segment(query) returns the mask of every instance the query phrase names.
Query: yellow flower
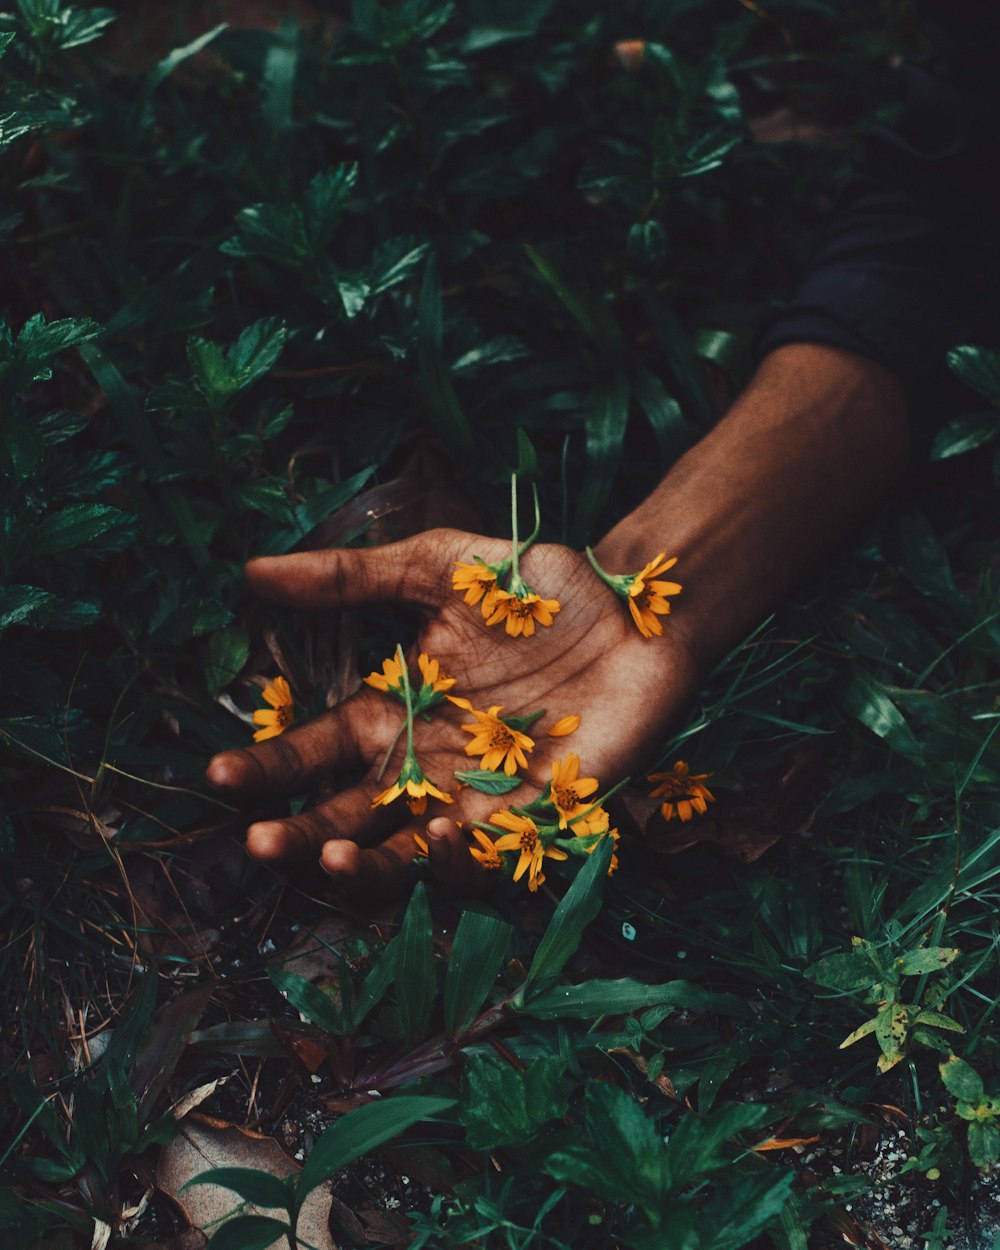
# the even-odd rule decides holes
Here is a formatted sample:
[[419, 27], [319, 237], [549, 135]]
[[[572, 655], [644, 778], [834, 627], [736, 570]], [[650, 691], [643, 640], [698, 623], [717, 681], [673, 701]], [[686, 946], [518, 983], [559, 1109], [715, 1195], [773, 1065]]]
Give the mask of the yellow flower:
[[558, 809], [560, 830], [570, 826], [575, 834], [596, 833], [607, 829], [609, 822], [608, 814], [603, 809], [582, 801], [597, 791], [600, 782], [595, 778], [579, 778], [580, 759], [573, 753], [569, 753], [564, 760], [557, 760], [552, 762], [552, 779], [550, 787], [550, 802]]
[[679, 594], [683, 587], [676, 582], [659, 580], [659, 576], [677, 564], [677, 556], [667, 560], [662, 552], [632, 577], [628, 590], [628, 605], [634, 622], [644, 637], [662, 636], [662, 625], [657, 616], [671, 613], [670, 604], [665, 596]]
[[650, 797], [665, 796], [666, 800], [661, 807], [662, 816], [669, 821], [676, 814], [682, 822], [689, 821], [694, 813], [704, 814], [707, 809], [707, 803], [715, 800], [714, 796], [703, 783], [711, 774], [690, 775], [687, 763], [683, 761], [676, 761], [671, 772], [649, 774], [648, 781], [657, 783]]
[[430, 660], [427, 654], [422, 652], [418, 657], [418, 664], [423, 680], [423, 690], [429, 690], [435, 694], [440, 694], [450, 689], [456, 684], [456, 680], [440, 672], [439, 660]]
[[382, 662], [382, 673], [374, 671], [363, 679], [364, 683], [384, 693], [392, 693], [402, 698], [402, 666], [396, 657], [392, 657]]
[[416, 848], [416, 853], [415, 858], [429, 858], [429, 847], [424, 837], [418, 833], [414, 831], [412, 835]]
[[405, 760], [396, 782], [373, 798], [370, 805], [373, 809], [380, 805], [388, 805], [405, 793], [411, 812], [419, 815], [425, 811], [428, 795], [450, 804], [454, 799], [436, 787], [424, 775], [413, 756]]
[[260, 742], [279, 735], [294, 722], [293, 699], [287, 679], [279, 675], [270, 683], [266, 684], [263, 690], [263, 697], [271, 709], [258, 709], [253, 712], [253, 722], [263, 727], [253, 734], [254, 742]]
[[456, 561], [456, 568], [452, 575], [452, 586], [455, 591], [464, 592], [464, 602], [471, 606], [476, 604], [496, 586], [497, 571], [489, 565]]
[[536, 826], [530, 818], [506, 811], [494, 814], [489, 823], [511, 831], [498, 838], [494, 845], [497, 852], [508, 851], [519, 851], [520, 855], [512, 879], [517, 882], [527, 870], [529, 891], [535, 892], [540, 884], [544, 883], [545, 877], [541, 870], [545, 856], [562, 861], [568, 858], [567, 852], [555, 846], [543, 846]]
[[592, 854], [606, 835], [612, 837], [614, 844], [614, 850], [609, 865], [607, 875], [611, 876], [616, 872], [619, 866], [617, 851], [620, 840], [620, 835], [617, 829], [610, 829], [596, 835], [586, 832], [580, 833], [576, 836], [590, 838], [589, 844], [584, 848], [587, 854]]
[[534, 740], [523, 733], [508, 726], [498, 715], [503, 705], [494, 705], [487, 713], [471, 709], [471, 713], [477, 720], [473, 723], [463, 724], [460, 728], [474, 736], [465, 746], [465, 753], [471, 756], [482, 755], [481, 766], [484, 770], [497, 771], [502, 764], [507, 776], [513, 776], [518, 768], [527, 768], [527, 760], [524, 752], [533, 750]]
[[473, 828], [471, 831], [473, 836], [478, 843], [479, 847], [469, 846], [470, 854], [481, 864], [483, 868], [489, 870], [501, 868], [503, 862], [493, 842], [480, 830]]
[[507, 635], [514, 637], [523, 636], [529, 637], [534, 634], [536, 621], [543, 626], [552, 626], [554, 614], [561, 610], [557, 599], [544, 599], [532, 592], [522, 597], [511, 592], [498, 589], [494, 594], [492, 611], [486, 618], [487, 627], [504, 620]]
[[573, 733], [578, 729], [581, 722], [580, 716], [575, 714], [570, 714], [559, 719], [547, 732], [549, 737], [557, 737], [566, 736]]

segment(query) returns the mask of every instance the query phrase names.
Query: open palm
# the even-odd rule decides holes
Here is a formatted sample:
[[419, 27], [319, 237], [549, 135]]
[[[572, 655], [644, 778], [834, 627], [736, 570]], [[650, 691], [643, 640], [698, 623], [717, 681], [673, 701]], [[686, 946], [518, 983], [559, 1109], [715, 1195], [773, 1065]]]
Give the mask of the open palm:
[[[296, 793], [315, 781], [364, 767], [364, 776], [305, 813], [250, 826], [247, 850], [263, 860], [317, 855], [324, 869], [352, 891], [373, 896], [396, 894], [404, 885], [415, 852], [414, 831], [426, 839], [437, 876], [456, 889], [473, 887], [480, 867], [468, 852], [457, 822], [483, 821], [508, 802], [528, 803], [551, 778], [551, 762], [571, 750], [579, 756], [584, 774], [599, 777], [603, 791], [641, 763], [692, 692], [695, 668], [667, 626], [664, 638], [644, 639], [635, 629], [623, 604], [596, 576], [583, 557], [561, 546], [534, 546], [522, 560], [522, 574], [542, 597], [559, 599], [561, 608], [550, 627], [538, 627], [533, 637], [508, 637], [502, 623], [488, 628], [478, 607], [468, 606], [450, 584], [455, 563], [477, 557], [497, 563], [509, 555], [509, 543], [441, 528], [392, 545], [364, 550], [338, 549], [251, 561], [246, 570], [251, 589], [269, 600], [298, 608], [325, 609], [393, 601], [419, 607], [425, 615], [415, 651], [426, 651], [456, 683], [452, 691], [483, 711], [500, 704], [508, 716], [546, 710], [530, 731], [535, 742], [523, 785], [505, 800], [455, 786], [454, 771], [478, 766], [463, 750], [471, 737], [460, 728], [471, 716], [446, 702], [434, 708], [430, 723], [418, 718], [414, 731], [415, 754], [424, 773], [441, 790], [456, 793], [453, 805], [431, 799], [425, 816], [413, 817], [403, 800], [372, 809], [372, 799], [396, 778], [405, 748], [398, 734], [404, 717], [401, 703], [366, 687], [327, 714], [253, 747], [215, 756], [207, 773], [214, 785], [245, 794]], [[547, 728], [571, 712], [582, 720], [572, 739], [546, 738]]]

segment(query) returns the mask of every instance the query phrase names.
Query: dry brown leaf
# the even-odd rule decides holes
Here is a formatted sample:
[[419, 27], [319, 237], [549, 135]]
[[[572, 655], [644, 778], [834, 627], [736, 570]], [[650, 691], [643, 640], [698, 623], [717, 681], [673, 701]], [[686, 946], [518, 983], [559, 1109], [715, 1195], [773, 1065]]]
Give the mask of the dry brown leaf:
[[[234, 1128], [221, 1130], [192, 1123], [189, 1118], [178, 1134], [161, 1152], [157, 1170], [157, 1186], [177, 1203], [191, 1225], [204, 1231], [214, 1231], [229, 1215], [249, 1213], [277, 1214], [272, 1208], [265, 1211], [245, 1204], [232, 1191], [210, 1184], [199, 1184], [183, 1190], [184, 1185], [201, 1172], [214, 1167], [240, 1167], [263, 1171], [280, 1179], [301, 1169], [272, 1139], [253, 1136]], [[310, 1193], [303, 1206], [298, 1227], [301, 1240], [321, 1250], [338, 1250], [327, 1226], [332, 1198], [322, 1187]]]

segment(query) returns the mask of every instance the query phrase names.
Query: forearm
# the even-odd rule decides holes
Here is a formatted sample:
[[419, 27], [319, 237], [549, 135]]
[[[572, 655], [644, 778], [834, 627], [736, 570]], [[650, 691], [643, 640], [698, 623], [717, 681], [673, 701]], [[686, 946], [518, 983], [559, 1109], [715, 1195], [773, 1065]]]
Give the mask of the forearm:
[[774, 606], [795, 576], [861, 522], [888, 493], [906, 461], [908, 437], [902, 390], [890, 372], [855, 353], [809, 343], [781, 347], [765, 358], [749, 385], [720, 423], [676, 464], [648, 498], [609, 532], [594, 552], [604, 568], [613, 573], [634, 572], [661, 550], [680, 558], [671, 575], [684, 585], [669, 626], [688, 646], [703, 673]]

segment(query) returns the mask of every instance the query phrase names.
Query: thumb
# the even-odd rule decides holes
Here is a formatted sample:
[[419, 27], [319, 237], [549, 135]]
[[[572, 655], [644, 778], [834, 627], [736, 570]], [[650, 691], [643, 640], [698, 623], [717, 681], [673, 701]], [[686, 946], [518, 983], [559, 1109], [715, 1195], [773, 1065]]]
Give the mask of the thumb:
[[250, 590], [269, 601], [298, 608], [324, 608], [359, 605], [382, 601], [397, 601], [427, 608], [439, 606], [449, 592], [451, 569], [460, 536], [456, 530], [432, 530], [395, 543], [368, 548], [332, 548], [277, 557], [260, 557], [250, 560], [244, 569]]

